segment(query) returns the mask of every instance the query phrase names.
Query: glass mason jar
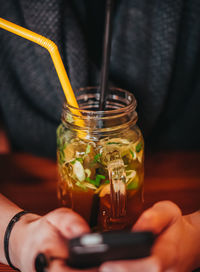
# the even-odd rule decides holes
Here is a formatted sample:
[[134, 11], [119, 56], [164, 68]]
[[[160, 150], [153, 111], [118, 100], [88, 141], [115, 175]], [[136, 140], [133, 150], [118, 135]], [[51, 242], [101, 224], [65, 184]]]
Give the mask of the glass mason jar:
[[142, 212], [143, 197], [144, 161], [144, 144], [143, 137], [140, 130], [137, 126], [136, 100], [132, 94], [124, 90], [117, 88], [110, 88], [106, 101], [104, 111], [98, 111], [100, 95], [97, 86], [78, 89], [78, 94], [77, 101], [79, 105], [79, 110], [67, 104], [63, 105], [62, 121], [57, 130], [57, 156], [59, 177], [58, 180], [58, 197], [62, 205], [71, 208], [82, 216], [95, 231], [121, 230], [130, 228]]

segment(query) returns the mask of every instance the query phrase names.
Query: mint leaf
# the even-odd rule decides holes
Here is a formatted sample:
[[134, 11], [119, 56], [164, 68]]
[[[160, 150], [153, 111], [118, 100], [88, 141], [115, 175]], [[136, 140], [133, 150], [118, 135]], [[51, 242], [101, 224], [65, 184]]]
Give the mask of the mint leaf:
[[103, 175], [98, 174], [96, 177], [96, 178], [101, 179], [105, 179], [105, 176]]
[[67, 144], [68, 143], [64, 143], [63, 147], [61, 148], [64, 150], [66, 148]]
[[106, 178], [104, 177], [106, 176], [100, 175], [96, 175], [96, 176], [95, 180], [90, 179], [92, 178], [87, 177], [86, 180], [87, 181], [96, 186], [97, 187], [101, 186], [100, 185], [101, 180]]
[[77, 158], [70, 162], [72, 165], [74, 165], [76, 161], [80, 161], [78, 162], [83, 163], [83, 159], [81, 158]]
[[98, 174], [96, 177], [95, 182], [97, 187], [101, 186], [100, 185], [101, 179], [105, 179], [105, 176], [101, 175]]
[[56, 131], [56, 133], [58, 137], [58, 139], [61, 135], [63, 131], [63, 126], [61, 125], [63, 124], [59, 125]]
[[94, 162], [97, 163], [97, 162], [100, 163], [101, 154], [99, 153], [95, 155], [94, 158]]
[[86, 177], [86, 181], [90, 182], [92, 179], [88, 177]]
[[133, 160], [135, 157], [135, 155], [133, 151], [131, 150], [128, 151], [131, 153]]
[[107, 180], [103, 183], [105, 184], [109, 184], [110, 182], [111, 181]]
[[101, 186], [100, 185], [101, 178], [97, 177], [96, 176], [95, 182], [95, 186], [97, 187]]
[[71, 165], [74, 165], [76, 161], [76, 159], [75, 159], [69, 163], [73, 164]]
[[65, 158], [64, 151], [63, 150], [59, 150], [59, 164], [63, 164], [65, 162]]
[[96, 188], [99, 184], [95, 181], [97, 180], [92, 180], [91, 178], [87, 177], [86, 180], [87, 181], [92, 184], [96, 186]]
[[131, 190], [139, 188], [138, 187], [138, 182], [136, 181], [132, 181], [132, 182], [128, 184], [126, 188], [128, 189], [126, 190]]
[[76, 158], [76, 161], [80, 161], [79, 162], [83, 163], [83, 159], [81, 158]]
[[136, 152], [139, 153], [141, 151], [142, 147], [142, 142], [141, 142], [137, 144], [136, 148]]

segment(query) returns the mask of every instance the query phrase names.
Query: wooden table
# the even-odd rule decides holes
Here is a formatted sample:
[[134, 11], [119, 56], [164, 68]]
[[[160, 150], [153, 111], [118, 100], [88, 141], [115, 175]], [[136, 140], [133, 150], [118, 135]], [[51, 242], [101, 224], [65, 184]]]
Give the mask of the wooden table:
[[[165, 200], [167, 199], [173, 201], [180, 206], [184, 214], [190, 213], [200, 208], [200, 152], [161, 152], [153, 155], [147, 155], [145, 163], [145, 208], [149, 207], [154, 203], [160, 200]], [[55, 162], [45, 159], [39, 158], [26, 154], [10, 154], [6, 155], [0, 155], [0, 184], [1, 192], [17, 204], [26, 210], [29, 210], [40, 214], [44, 214], [58, 206], [56, 195], [56, 166]], [[14, 271], [7, 266], [0, 264], [0, 271]]]

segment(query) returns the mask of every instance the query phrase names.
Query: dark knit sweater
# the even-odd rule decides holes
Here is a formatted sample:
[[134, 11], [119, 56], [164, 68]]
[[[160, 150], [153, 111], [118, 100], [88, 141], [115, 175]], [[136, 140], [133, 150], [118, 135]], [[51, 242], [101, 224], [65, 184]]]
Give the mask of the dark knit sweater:
[[[177, 149], [200, 149], [200, 25], [200, 0], [117, 0], [114, 13], [110, 79], [113, 84], [133, 92], [138, 102], [139, 124], [145, 136], [147, 144], [154, 149], [160, 148]], [[59, 122], [64, 98], [58, 78], [49, 55], [46, 50], [10, 33], [0, 29], [0, 114], [14, 149], [51, 157], [55, 156], [56, 142], [55, 130]], [[71, 82], [74, 89], [87, 85], [98, 84], [101, 64], [101, 57], [104, 13], [103, 0], [0, 0], [0, 16], [13, 22], [52, 39], [58, 46]]]

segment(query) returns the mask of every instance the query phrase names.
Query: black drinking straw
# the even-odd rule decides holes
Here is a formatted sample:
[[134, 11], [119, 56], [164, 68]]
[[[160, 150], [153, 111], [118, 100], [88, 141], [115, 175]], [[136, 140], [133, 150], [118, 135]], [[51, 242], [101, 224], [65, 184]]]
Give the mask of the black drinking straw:
[[105, 26], [104, 38], [103, 49], [103, 54], [102, 63], [101, 76], [100, 93], [100, 97], [99, 110], [104, 110], [105, 104], [105, 93], [107, 89], [108, 85], [108, 81], [109, 67], [110, 62], [111, 44], [111, 28], [112, 16], [113, 4], [114, 0], [107, 0], [106, 3], [106, 7]]

